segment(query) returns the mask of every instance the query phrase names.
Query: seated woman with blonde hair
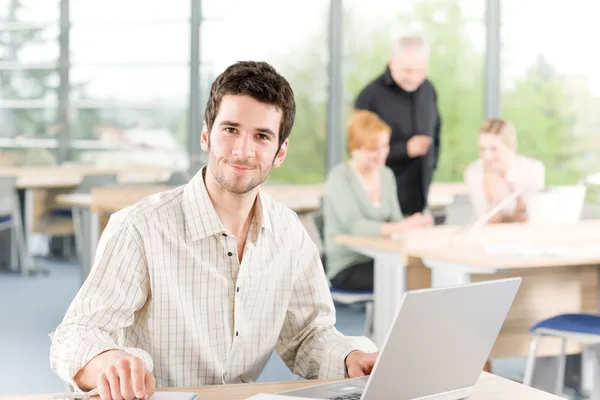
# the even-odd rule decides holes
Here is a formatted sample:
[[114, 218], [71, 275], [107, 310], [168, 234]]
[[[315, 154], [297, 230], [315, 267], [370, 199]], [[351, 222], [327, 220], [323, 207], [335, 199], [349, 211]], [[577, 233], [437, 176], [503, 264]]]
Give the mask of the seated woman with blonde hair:
[[527, 195], [543, 189], [545, 184], [545, 170], [543, 162], [517, 154], [517, 141], [515, 127], [509, 122], [499, 119], [492, 119], [482, 123], [479, 132], [478, 139], [480, 159], [469, 165], [465, 172], [465, 182], [468, 188], [471, 201], [478, 219], [511, 195], [519, 193], [514, 201], [510, 202], [489, 219], [488, 223], [515, 222], [523, 222], [527, 220], [527, 213], [525, 199]]
[[431, 217], [415, 214], [403, 219], [397, 195], [395, 178], [393, 173], [385, 164], [389, 151], [391, 128], [373, 112], [361, 110], [353, 113], [347, 129], [347, 146], [351, 156], [349, 161], [339, 164], [331, 170], [326, 181], [324, 202], [325, 250], [328, 275], [333, 288], [348, 290], [373, 290], [373, 259], [352, 251], [347, 247], [336, 243], [335, 237], [339, 235], [362, 235], [389, 236], [400, 234], [411, 228], [428, 226], [433, 224]]

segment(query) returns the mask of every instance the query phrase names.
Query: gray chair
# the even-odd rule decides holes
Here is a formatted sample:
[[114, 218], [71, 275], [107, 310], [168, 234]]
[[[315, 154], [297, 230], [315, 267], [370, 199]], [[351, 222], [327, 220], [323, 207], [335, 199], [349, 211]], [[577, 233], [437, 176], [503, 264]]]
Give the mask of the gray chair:
[[98, 174], [96, 175], [85, 175], [80, 183], [74, 190], [72, 193], [84, 194], [90, 193], [94, 187], [108, 186], [117, 184], [117, 174]]
[[191, 180], [191, 176], [188, 172], [184, 171], [176, 171], [171, 174], [171, 175], [167, 183], [168, 186], [180, 186], [186, 184]]
[[[15, 270], [20, 270], [23, 275], [27, 275], [30, 271], [33, 265], [32, 260], [28, 252], [23, 226], [23, 220], [21, 215], [19, 198], [17, 193], [16, 178], [12, 177], [0, 177], [0, 230], [11, 229], [11, 267]], [[18, 266], [14, 265], [17, 258], [18, 260]]]
[[[44, 214], [42, 221], [43, 230], [48, 232], [51, 236], [62, 240], [62, 253], [68, 256], [72, 254], [72, 245], [69, 241], [72, 236], [75, 236], [75, 251], [78, 257], [81, 255], [81, 240], [76, 239], [82, 234], [80, 231], [81, 223], [79, 215], [70, 208], [65, 209], [53, 209]], [[79, 185], [72, 190], [69, 194], [89, 194], [94, 187], [108, 186], [117, 184], [117, 174], [94, 174], [92, 175], [85, 175]]]

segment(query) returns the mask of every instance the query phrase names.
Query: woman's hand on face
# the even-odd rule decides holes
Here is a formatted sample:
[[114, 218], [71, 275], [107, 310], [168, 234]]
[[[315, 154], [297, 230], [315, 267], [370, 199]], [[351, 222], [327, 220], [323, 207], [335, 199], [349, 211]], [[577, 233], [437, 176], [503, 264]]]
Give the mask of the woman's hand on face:
[[506, 179], [515, 155], [515, 151], [503, 143], [499, 142], [498, 146], [499, 164], [498, 173], [500, 174], [501, 178]]

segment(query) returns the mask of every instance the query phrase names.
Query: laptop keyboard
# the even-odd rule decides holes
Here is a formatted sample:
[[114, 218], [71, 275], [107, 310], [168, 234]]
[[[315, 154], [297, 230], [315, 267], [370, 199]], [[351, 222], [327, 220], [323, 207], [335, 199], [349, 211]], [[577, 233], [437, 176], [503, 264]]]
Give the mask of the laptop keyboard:
[[335, 397], [330, 399], [331, 400], [360, 400], [362, 395], [362, 393], [349, 393], [351, 394], [347, 394]]

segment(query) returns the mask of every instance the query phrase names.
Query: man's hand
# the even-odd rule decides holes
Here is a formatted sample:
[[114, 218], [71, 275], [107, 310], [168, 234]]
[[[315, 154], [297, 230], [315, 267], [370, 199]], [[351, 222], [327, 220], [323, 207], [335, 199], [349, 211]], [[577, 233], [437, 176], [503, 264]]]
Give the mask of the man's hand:
[[432, 141], [431, 137], [424, 135], [415, 135], [408, 140], [407, 145], [407, 152], [410, 158], [414, 158], [418, 157], [423, 156], [427, 153]]
[[[106, 400], [116, 399], [121, 400], [146, 399], [153, 395], [155, 391], [155, 380], [153, 376], [140, 358], [131, 355], [122, 351], [112, 350], [100, 354], [90, 361], [75, 377], [75, 381], [81, 389], [89, 389], [96, 388], [101, 399]], [[86, 383], [86, 382], [95, 382], [95, 385]]]
[[346, 358], [346, 366], [349, 378], [354, 378], [363, 376], [370, 375], [379, 354], [380, 353], [365, 353], [361, 351], [355, 350], [350, 353]]

